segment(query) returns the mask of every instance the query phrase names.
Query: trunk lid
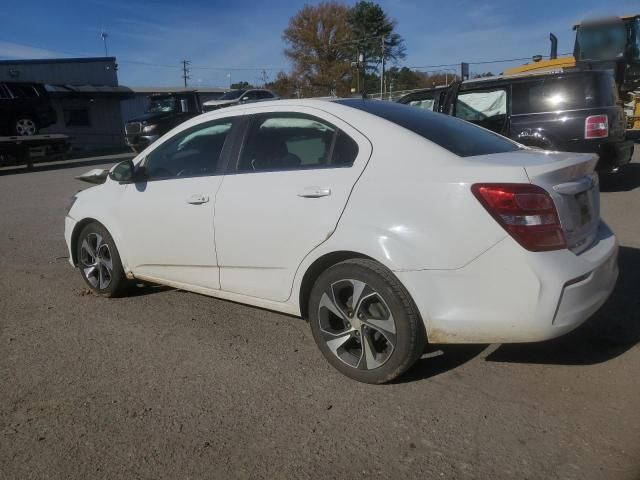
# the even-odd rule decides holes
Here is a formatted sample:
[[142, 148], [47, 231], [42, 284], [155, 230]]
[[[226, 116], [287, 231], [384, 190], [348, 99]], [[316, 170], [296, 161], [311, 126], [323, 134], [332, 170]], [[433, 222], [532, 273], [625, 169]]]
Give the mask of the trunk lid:
[[600, 219], [599, 181], [594, 169], [599, 158], [594, 154], [563, 153], [557, 152], [525, 151], [520, 154], [530, 157], [530, 161], [523, 162], [523, 166], [532, 184], [542, 187], [550, 194], [554, 201], [567, 243], [567, 247], [575, 253], [579, 253], [587, 249], [595, 240]]

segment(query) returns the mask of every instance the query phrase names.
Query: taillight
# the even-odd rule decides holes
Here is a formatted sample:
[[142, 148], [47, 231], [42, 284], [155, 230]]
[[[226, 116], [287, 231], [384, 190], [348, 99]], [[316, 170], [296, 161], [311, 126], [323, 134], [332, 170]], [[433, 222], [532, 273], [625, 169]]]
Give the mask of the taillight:
[[587, 117], [585, 121], [585, 139], [602, 138], [608, 137], [609, 134], [608, 117], [607, 115], [593, 115]]
[[562, 249], [566, 247], [566, 242], [555, 206], [551, 197], [544, 189], [532, 184], [474, 184], [471, 188], [474, 195], [499, 224], [517, 241], [526, 249], [532, 251], [544, 251]]

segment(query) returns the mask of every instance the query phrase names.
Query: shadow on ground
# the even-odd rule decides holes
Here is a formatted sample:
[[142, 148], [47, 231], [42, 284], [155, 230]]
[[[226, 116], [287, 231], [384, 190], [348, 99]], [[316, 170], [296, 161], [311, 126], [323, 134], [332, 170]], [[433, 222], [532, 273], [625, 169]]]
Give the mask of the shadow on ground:
[[619, 172], [613, 173], [600, 174], [600, 190], [603, 192], [621, 192], [634, 190], [636, 188], [640, 187], [640, 163], [630, 163], [620, 168]]
[[640, 285], [640, 249], [621, 247], [619, 257], [620, 274], [615, 290], [603, 307], [582, 326], [568, 335], [546, 342], [527, 344], [503, 344], [486, 358], [486, 361], [524, 363], [571, 365], [587, 365], [605, 362], [619, 356], [640, 342], [640, 294], [638, 290]]
[[111, 156], [107, 158], [101, 158], [78, 160], [70, 160], [52, 163], [43, 163], [35, 164], [33, 169], [29, 170], [26, 166], [10, 167], [0, 169], [0, 177], [3, 176], [23, 174], [50, 171], [84, 167], [90, 167], [98, 165], [110, 164], [114, 164], [127, 159], [132, 158], [131, 154], [126, 153], [118, 156]]

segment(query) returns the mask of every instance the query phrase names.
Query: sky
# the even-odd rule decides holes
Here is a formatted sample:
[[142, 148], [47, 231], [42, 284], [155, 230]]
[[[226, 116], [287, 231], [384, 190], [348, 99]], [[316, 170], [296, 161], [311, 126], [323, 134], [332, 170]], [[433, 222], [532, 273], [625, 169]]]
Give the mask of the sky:
[[[101, 32], [106, 30], [109, 56], [117, 56], [119, 84], [130, 86], [173, 86], [182, 84], [181, 60], [191, 61], [190, 85], [228, 87], [229, 83], [244, 80], [255, 84], [262, 83], [262, 70], [272, 80], [279, 70], [289, 71], [290, 65], [283, 53], [282, 33], [291, 17], [305, 4], [317, 3], [309, 0], [258, 0], [249, 2], [185, 0], [181, 1], [89, 0], [3, 0], [4, 7], [0, 19], [0, 59], [51, 58], [90, 56], [103, 56], [105, 52]], [[398, 64], [427, 71], [441, 70], [431, 65], [451, 64], [521, 58], [549, 52], [548, 32], [554, 32], [559, 37], [559, 53], [572, 52], [574, 35], [571, 26], [583, 18], [640, 13], [640, 4], [635, 0], [539, 0], [535, 2], [512, 0], [485, 1], [481, 0], [378, 0], [386, 13], [397, 23], [396, 30], [405, 40], [407, 57]], [[471, 66], [471, 71], [500, 73], [505, 68], [523, 63], [516, 61]]]

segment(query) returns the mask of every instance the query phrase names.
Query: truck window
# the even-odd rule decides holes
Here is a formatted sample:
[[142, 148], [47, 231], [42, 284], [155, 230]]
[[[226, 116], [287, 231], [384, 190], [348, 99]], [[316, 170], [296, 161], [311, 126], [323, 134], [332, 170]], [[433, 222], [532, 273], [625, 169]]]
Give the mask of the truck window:
[[515, 82], [512, 87], [512, 113], [516, 115], [572, 110], [587, 108], [612, 106], [616, 104], [618, 100], [613, 75], [603, 72], [580, 75], [564, 76], [541, 79], [534, 82]]
[[506, 123], [507, 113], [507, 93], [505, 88], [499, 88], [501, 89], [460, 92], [456, 101], [455, 116], [471, 122], [498, 133], [503, 132]]

